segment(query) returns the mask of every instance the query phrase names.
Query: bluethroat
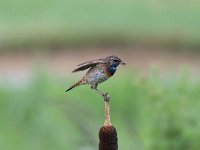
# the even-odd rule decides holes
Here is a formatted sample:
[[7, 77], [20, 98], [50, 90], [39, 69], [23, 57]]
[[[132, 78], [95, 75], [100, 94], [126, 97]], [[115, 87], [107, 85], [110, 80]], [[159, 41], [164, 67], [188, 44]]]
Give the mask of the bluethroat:
[[89, 84], [92, 86], [90, 87], [105, 98], [106, 95], [107, 97], [107, 93], [104, 93], [97, 89], [98, 84], [99, 84], [105, 81], [114, 75], [119, 64], [124, 65], [126, 64], [118, 57], [113, 55], [103, 58], [99, 59], [97, 59], [85, 62], [78, 65], [76, 69], [71, 72], [76, 72], [85, 70], [89, 68], [90, 68], [87, 72], [83, 77], [83, 78], [74, 84], [68, 89], [67, 88], [66, 92], [80, 85]]

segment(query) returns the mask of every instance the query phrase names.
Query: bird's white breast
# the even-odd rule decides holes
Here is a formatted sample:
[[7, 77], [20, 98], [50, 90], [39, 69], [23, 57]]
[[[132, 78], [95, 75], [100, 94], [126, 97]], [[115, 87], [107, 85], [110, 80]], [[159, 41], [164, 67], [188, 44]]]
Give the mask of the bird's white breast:
[[110, 77], [106, 75], [105, 72], [105, 66], [101, 65], [97, 65], [99, 66], [96, 66], [90, 69], [87, 74], [86, 77], [87, 75], [87, 80], [89, 84], [93, 84], [92, 85], [96, 83], [98, 84], [103, 82], [109, 78]]

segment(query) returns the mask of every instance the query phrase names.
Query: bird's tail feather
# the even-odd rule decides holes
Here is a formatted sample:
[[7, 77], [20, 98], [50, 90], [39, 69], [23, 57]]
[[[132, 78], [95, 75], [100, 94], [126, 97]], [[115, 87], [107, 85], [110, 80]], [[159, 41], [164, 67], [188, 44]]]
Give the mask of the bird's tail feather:
[[83, 78], [82, 80], [80, 80], [71, 86], [71, 87], [66, 90], [67, 93], [69, 91], [75, 87], [80, 86], [78, 85], [84, 84]]

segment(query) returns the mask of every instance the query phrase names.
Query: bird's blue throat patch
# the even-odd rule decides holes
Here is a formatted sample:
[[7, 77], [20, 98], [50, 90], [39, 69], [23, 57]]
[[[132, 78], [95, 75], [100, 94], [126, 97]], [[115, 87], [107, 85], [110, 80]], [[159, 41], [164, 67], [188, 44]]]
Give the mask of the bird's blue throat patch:
[[116, 64], [114, 64], [110, 66], [109, 71], [112, 76], [115, 72], [118, 65]]

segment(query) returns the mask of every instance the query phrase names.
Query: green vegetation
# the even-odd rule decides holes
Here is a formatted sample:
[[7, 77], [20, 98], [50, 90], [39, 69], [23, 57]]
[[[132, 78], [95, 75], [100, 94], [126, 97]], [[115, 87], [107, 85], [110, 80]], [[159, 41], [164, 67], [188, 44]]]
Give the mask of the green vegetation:
[[[68, 93], [64, 93], [65, 89], [73, 83], [74, 79], [54, 78], [44, 74], [38, 76], [28, 85], [16, 88], [7, 86], [0, 86], [0, 149], [5, 150], [13, 149], [18, 150], [53, 150], [57, 149], [84, 150], [96, 150], [98, 146], [98, 130], [103, 125], [104, 119], [104, 104], [101, 97], [94, 92], [87, 86], [83, 86], [73, 90]], [[200, 146], [200, 121], [199, 117], [200, 103], [199, 99], [200, 95], [200, 80], [191, 79], [188, 73], [184, 73], [179, 76], [168, 77], [167, 79], [161, 77], [155, 72], [147, 78], [132, 72], [127, 75], [122, 74], [114, 77], [105, 83], [99, 86], [99, 88], [109, 92], [111, 96], [111, 118], [113, 125], [118, 129], [119, 145], [119, 149], [128, 150], [134, 149], [141, 150], [153, 150], [157, 149], [166, 150], [172, 149], [177, 150], [197, 150]]]
[[108, 1], [86, 0], [87, 1], [73, 0], [50, 0], [46, 1], [36, 0], [31, 0], [27, 1], [23, 0], [17, 0], [13, 1], [7, 0], [1, 0], [0, 5], [0, 49], [9, 49], [37, 47], [51, 47], [55, 48], [65, 46], [114, 46], [143, 44], [158, 46], [168, 46], [191, 49], [192, 48], [199, 48], [200, 34], [200, 1], [194, 0], [186, 1], [188, 0], [162, 1], [152, 0], [148, 1], [144, 0], [137, 0], [133, 1], [129, 0], [121, 1], [112, 0]]

